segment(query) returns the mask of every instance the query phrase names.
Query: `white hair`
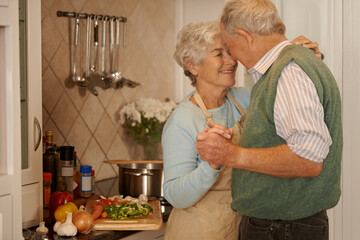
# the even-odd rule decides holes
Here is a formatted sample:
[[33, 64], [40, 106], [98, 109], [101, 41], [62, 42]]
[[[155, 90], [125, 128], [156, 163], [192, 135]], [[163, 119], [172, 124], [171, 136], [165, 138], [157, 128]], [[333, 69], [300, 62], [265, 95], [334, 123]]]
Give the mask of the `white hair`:
[[267, 0], [230, 0], [226, 2], [222, 12], [221, 21], [222, 24], [226, 33], [230, 35], [236, 35], [236, 30], [241, 29], [256, 35], [263, 35], [280, 34], [284, 35], [286, 30], [285, 26], [282, 21], [275, 6], [271, 1]]
[[174, 53], [174, 58], [180, 67], [184, 68], [184, 74], [189, 77], [193, 86], [197, 85], [196, 84], [196, 80], [194, 75], [187, 69], [186, 65], [186, 61], [191, 62], [196, 65], [202, 64], [207, 54], [208, 48], [215, 43], [215, 38], [220, 35], [219, 22], [212, 21], [210, 22], [190, 23], [184, 27], [178, 32], [177, 37], [176, 49]]

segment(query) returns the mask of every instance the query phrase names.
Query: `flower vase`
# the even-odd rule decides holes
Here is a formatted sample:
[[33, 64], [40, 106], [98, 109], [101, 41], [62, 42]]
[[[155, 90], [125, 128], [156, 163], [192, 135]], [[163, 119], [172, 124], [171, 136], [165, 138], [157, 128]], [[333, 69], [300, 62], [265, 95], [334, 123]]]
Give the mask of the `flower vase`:
[[158, 156], [159, 150], [159, 142], [155, 142], [149, 141], [149, 142], [142, 144], [144, 152], [144, 160], [156, 160], [160, 157]]

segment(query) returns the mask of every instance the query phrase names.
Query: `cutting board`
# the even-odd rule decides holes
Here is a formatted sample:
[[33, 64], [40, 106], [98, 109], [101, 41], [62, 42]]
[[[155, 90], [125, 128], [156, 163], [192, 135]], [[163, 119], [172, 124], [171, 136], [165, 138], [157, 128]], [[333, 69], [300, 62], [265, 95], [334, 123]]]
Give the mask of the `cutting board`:
[[159, 200], [151, 200], [146, 203], [153, 208], [153, 212], [149, 215], [138, 219], [120, 220], [114, 220], [101, 218], [96, 220], [94, 224], [93, 230], [159, 230], [163, 227], [163, 222], [161, 213], [160, 202]]

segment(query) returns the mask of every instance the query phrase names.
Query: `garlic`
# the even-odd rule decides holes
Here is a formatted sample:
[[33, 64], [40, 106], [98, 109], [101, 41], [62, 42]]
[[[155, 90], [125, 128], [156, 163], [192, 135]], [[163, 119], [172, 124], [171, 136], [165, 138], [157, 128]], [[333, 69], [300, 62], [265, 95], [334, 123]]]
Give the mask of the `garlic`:
[[146, 195], [142, 194], [140, 194], [138, 200], [139, 198], [139, 203], [142, 204], [146, 204], [148, 201], [148, 197]]
[[43, 222], [40, 222], [39, 226], [36, 230], [36, 232], [41, 233], [47, 234], [49, 230], [47, 229], [49, 228], [45, 227], [45, 222], [41, 221]]
[[62, 223], [58, 221], [58, 222], [55, 223], [53, 228], [54, 232], [57, 232], [58, 228]]
[[[77, 232], [77, 228], [76, 227], [72, 222], [72, 213], [70, 212], [71, 213], [67, 213], [67, 217], [65, 222], [56, 227], [57, 229], [57, 231], [56, 231], [59, 236], [75, 236]], [[55, 231], [55, 227], [54, 225], [54, 229]]]

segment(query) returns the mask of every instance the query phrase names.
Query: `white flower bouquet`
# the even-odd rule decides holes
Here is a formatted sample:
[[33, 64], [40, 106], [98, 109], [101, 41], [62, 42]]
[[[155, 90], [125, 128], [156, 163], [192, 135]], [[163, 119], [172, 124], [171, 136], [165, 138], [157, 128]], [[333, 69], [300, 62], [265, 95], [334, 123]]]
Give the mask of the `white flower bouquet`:
[[151, 146], [149, 150], [157, 148], [153, 145], [160, 143], [161, 139], [161, 135], [163, 127], [166, 121], [169, 117], [172, 111], [176, 106], [175, 102], [171, 101], [165, 101], [163, 102], [155, 99], [149, 98], [141, 98], [140, 100], [126, 104], [120, 111], [120, 122], [128, 131], [132, 135], [136, 141], [144, 147], [145, 154], [150, 159], [154, 157], [148, 155], [153, 155], [157, 153], [147, 153], [146, 146]]

